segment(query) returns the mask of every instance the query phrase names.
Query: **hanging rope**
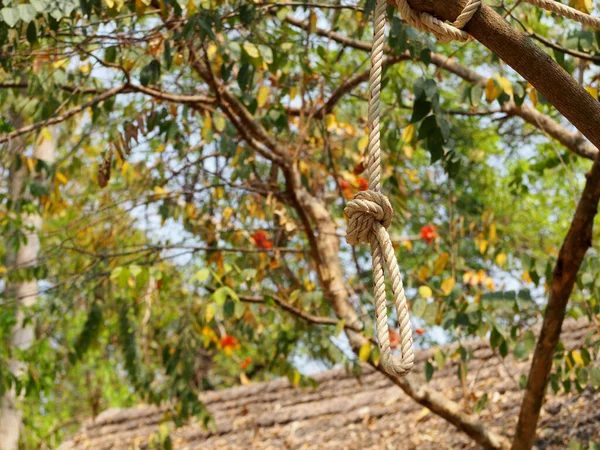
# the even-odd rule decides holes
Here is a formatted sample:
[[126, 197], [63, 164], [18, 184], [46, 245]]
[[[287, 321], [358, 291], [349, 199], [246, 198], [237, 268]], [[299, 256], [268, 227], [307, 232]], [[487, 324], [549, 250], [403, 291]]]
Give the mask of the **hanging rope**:
[[[380, 97], [384, 43], [384, 34], [386, 7], [386, 0], [377, 0], [374, 15], [374, 36], [371, 57], [370, 84], [370, 96], [368, 112], [369, 135], [368, 160], [369, 190], [360, 192], [346, 205], [345, 212], [349, 220], [346, 240], [350, 245], [369, 243], [371, 248], [374, 286], [374, 299], [376, 314], [376, 330], [380, 351], [382, 367], [390, 374], [401, 376], [410, 371], [414, 363], [412, 336], [407, 303], [397, 262], [391, 240], [387, 231], [392, 221], [393, 211], [390, 203], [386, 196], [380, 193], [380, 177], [381, 173], [380, 152]], [[399, 322], [401, 355], [397, 356], [391, 354], [389, 336], [384, 267], [384, 261], [390, 274], [392, 291]]]

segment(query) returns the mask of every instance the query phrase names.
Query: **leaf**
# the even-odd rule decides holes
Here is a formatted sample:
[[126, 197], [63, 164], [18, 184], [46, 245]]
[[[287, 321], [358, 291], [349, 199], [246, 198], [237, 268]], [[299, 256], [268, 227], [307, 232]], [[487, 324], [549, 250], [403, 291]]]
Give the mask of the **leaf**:
[[429, 286], [423, 285], [418, 288], [418, 291], [422, 298], [431, 298], [433, 295], [431, 288]]
[[449, 253], [445, 252], [441, 254], [440, 254], [436, 260], [434, 264], [433, 275], [437, 275], [441, 274], [444, 270], [448, 262], [450, 257]]
[[246, 53], [250, 58], [255, 59], [261, 58], [260, 57], [260, 55], [258, 47], [254, 44], [248, 42], [243, 44], [243, 48]]
[[27, 23], [28, 23], [35, 19], [36, 14], [36, 10], [33, 5], [29, 4], [22, 4], [17, 7], [19, 13], [20, 19]]
[[190, 282], [196, 281], [200, 283], [202, 283], [208, 279], [210, 275], [210, 269], [206, 268], [199, 270], [190, 280]]
[[425, 365], [425, 378], [428, 383], [432, 378], [433, 374], [435, 370], [434, 366], [432, 365], [430, 361], [427, 361]]
[[425, 312], [427, 307], [427, 303], [425, 299], [418, 297], [412, 304], [411, 310], [412, 310], [414, 316], [417, 317], [422, 317]]
[[146, 66], [141, 70], [140, 77], [140, 83], [144, 86], [155, 84], [157, 83], [160, 77], [161, 73], [161, 66], [159, 60], [153, 60]]
[[444, 352], [438, 348], [438, 349], [435, 350], [433, 357], [436, 363], [437, 368], [441, 370], [445, 366], [446, 356]]
[[496, 74], [495, 78], [497, 82], [500, 87], [507, 95], [512, 96], [513, 96], [513, 90], [512, 83], [507, 79], [497, 74]]
[[334, 331], [334, 336], [338, 337], [344, 329], [345, 325], [345, 320], [343, 319], [339, 321]]
[[598, 100], [599, 96], [598, 95], [598, 90], [595, 88], [590, 86], [586, 86], [588, 87], [585, 87], [586, 91], [595, 99]]
[[593, 0], [570, 0], [569, 3], [572, 7], [587, 14], [591, 14], [593, 11]]
[[489, 103], [493, 102], [496, 99], [502, 94], [502, 90], [497, 84], [493, 77], [491, 78], [487, 81], [485, 90], [486, 100]]
[[265, 105], [268, 98], [269, 92], [269, 87], [265, 86], [264, 86], [259, 89], [257, 97], [257, 103], [258, 107], [262, 107]]
[[581, 367], [585, 366], [585, 364], [580, 352], [577, 350], [573, 350], [571, 353], [571, 355], [573, 359], [574, 362]]
[[19, 11], [15, 8], [2, 8], [2, 10], [0, 10], [0, 14], [7, 25], [12, 28], [18, 21], [20, 17], [19, 15]]
[[366, 343], [362, 345], [359, 351], [359, 360], [363, 362], [365, 362], [369, 359], [371, 351], [371, 345], [368, 341]]
[[506, 263], [507, 259], [507, 255], [504, 253], [499, 253], [496, 257], [495, 262], [496, 260], [496, 264], [500, 267], [503, 268]]
[[451, 277], [444, 280], [441, 285], [441, 288], [443, 292], [446, 296], [450, 295], [456, 283], [455, 277]]
[[415, 128], [414, 124], [408, 124], [404, 129], [402, 133], [402, 138], [404, 142], [408, 143], [412, 141], [414, 137], [415, 132]]

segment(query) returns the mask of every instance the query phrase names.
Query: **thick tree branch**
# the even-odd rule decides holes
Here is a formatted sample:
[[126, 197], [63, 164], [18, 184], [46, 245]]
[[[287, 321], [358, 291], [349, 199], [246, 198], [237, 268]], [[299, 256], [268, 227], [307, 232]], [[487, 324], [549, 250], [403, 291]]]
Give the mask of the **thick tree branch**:
[[[512, 102], [503, 105], [503, 111], [512, 116], [517, 116], [558, 141], [568, 149], [581, 156], [593, 160], [598, 154], [598, 149], [588, 142], [584, 137], [565, 128], [548, 116], [526, 105], [519, 107]], [[476, 72], [459, 64], [455, 60], [440, 54], [431, 53], [431, 63], [440, 69], [448, 71], [470, 83], [485, 86], [488, 79], [480, 75]], [[318, 35], [329, 38], [341, 44], [363, 51], [371, 51], [371, 42], [355, 40], [336, 32], [317, 28], [314, 32]], [[308, 23], [288, 16], [285, 21], [290, 24], [305, 29], [309, 27]], [[410, 57], [406, 52], [406, 56]]]
[[592, 244], [593, 223], [596, 215], [600, 198], [600, 160], [596, 160], [591, 170], [587, 175], [587, 179], [583, 193], [578, 203], [574, 217], [567, 235], [564, 241], [554, 268], [549, 299], [545, 311], [543, 323], [536, 347], [520, 412], [519, 419], [512, 447], [513, 450], [530, 450], [535, 440], [535, 432], [547, 384], [550, 376], [555, 348], [559, 341], [562, 326], [568, 301], [574, 287], [577, 275], [585, 254]]
[[[539, 91], [580, 131], [598, 148], [600, 145], [600, 102], [596, 101], [592, 96], [557, 63], [537, 46], [532, 39], [512, 27], [489, 6], [483, 4], [463, 29], [497, 55], [528, 81]], [[467, 0], [458, 0], [443, 2], [431, 0], [408, 0], [414, 9], [431, 13], [440, 19], [452, 21], [459, 15]]]

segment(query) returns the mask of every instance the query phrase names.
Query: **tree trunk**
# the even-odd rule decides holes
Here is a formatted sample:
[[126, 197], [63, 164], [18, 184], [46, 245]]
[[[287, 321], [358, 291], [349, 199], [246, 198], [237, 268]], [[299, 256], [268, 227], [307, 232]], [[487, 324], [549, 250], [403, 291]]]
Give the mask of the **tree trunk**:
[[[20, 351], [28, 349], [32, 345], [34, 338], [34, 326], [30, 323], [26, 323], [27, 311], [35, 303], [38, 293], [38, 285], [37, 280], [8, 284], [6, 291], [15, 301], [16, 322], [13, 328], [10, 345], [15, 350]], [[0, 450], [18, 450], [20, 432], [22, 424], [22, 412], [19, 407], [20, 393], [13, 387], [5, 393], [1, 403], [0, 418]], [[27, 242], [22, 242], [16, 253], [7, 253], [6, 262], [9, 269], [25, 268], [36, 265], [40, 246], [38, 233], [42, 224], [42, 217], [38, 214], [22, 214], [22, 230], [27, 238]], [[23, 197], [23, 188], [28, 177], [35, 177], [36, 173], [29, 173], [24, 163], [18, 170], [11, 170], [9, 184], [10, 194], [15, 205], [19, 205], [20, 201]], [[34, 159], [39, 159], [49, 163], [53, 162], [55, 146], [53, 140], [44, 139], [41, 135], [34, 149]], [[9, 361], [9, 369], [15, 377], [20, 377], [27, 371], [27, 363], [14, 357]], [[14, 149], [24, 150], [24, 141], [19, 141], [14, 143]]]

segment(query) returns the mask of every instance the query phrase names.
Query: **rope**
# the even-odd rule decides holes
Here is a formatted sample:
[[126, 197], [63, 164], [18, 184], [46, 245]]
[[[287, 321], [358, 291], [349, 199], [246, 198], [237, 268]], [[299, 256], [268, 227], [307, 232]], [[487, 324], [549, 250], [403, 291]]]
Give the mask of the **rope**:
[[469, 39], [469, 35], [465, 32], [461, 30], [470, 20], [481, 5], [481, 0], [469, 0], [456, 20], [451, 24], [444, 22], [428, 13], [424, 12], [418, 12], [412, 9], [407, 0], [396, 0], [396, 4], [403, 18], [412, 26], [420, 30], [433, 33], [437, 39], [444, 43], [454, 40], [464, 42]]
[[[371, 248], [374, 285], [374, 301], [376, 313], [376, 330], [383, 369], [390, 374], [400, 376], [404, 375], [412, 369], [414, 361], [412, 334], [407, 303], [395, 254], [387, 229], [390, 225], [393, 217], [393, 210], [387, 197], [380, 192], [381, 163], [380, 158], [380, 98], [384, 44], [384, 34], [386, 7], [386, 0], [377, 0], [374, 15], [374, 35], [371, 56], [370, 85], [370, 96], [368, 112], [369, 133], [368, 162], [369, 190], [360, 192], [346, 205], [345, 212], [349, 219], [346, 239], [349, 244], [369, 243]], [[391, 281], [391, 286], [399, 322], [401, 355], [392, 355], [390, 348], [384, 266], [384, 262], [387, 267]]]
[[525, 2], [552, 12], [564, 17], [596, 29], [600, 29], [600, 18], [595, 17], [583, 12], [553, 0], [524, 0]]

